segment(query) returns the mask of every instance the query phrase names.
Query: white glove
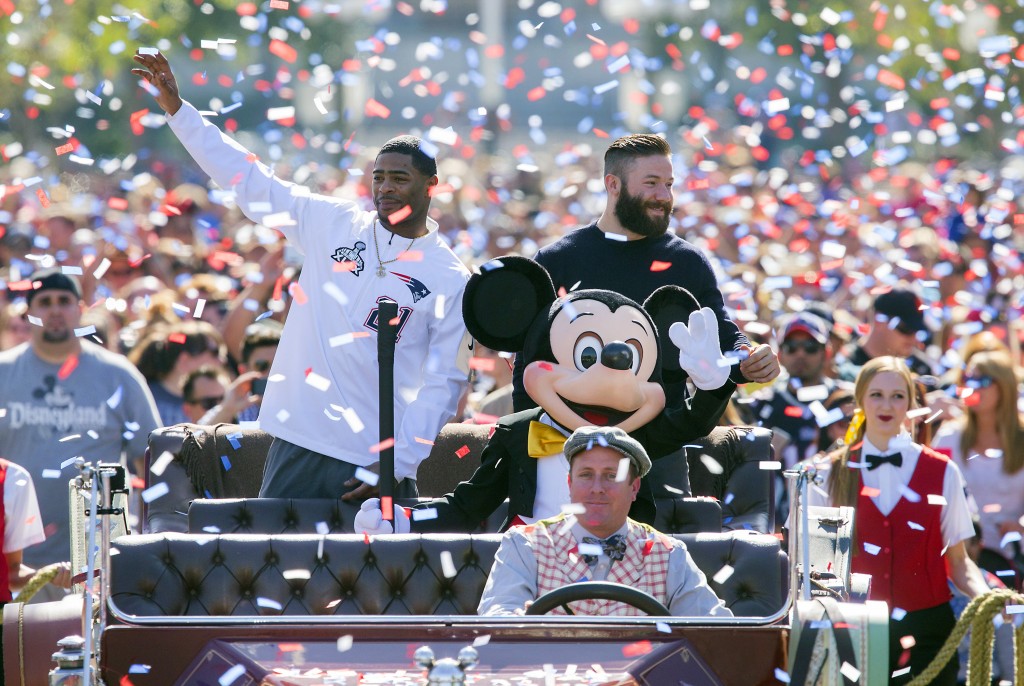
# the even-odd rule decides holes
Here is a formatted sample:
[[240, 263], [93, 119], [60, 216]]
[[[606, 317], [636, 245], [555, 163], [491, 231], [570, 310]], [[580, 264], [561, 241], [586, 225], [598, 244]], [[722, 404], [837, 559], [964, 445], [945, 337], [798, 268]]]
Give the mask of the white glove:
[[395, 526], [389, 521], [383, 519], [379, 498], [372, 498], [363, 502], [359, 512], [354, 516], [353, 524], [355, 532], [374, 535], [394, 533], [397, 527], [398, 533], [410, 533], [410, 523], [403, 508], [399, 506], [393, 506], [394, 521]]
[[732, 367], [721, 351], [718, 332], [718, 321], [713, 311], [706, 306], [689, 315], [689, 326], [681, 322], [673, 323], [669, 329], [669, 338], [680, 350], [679, 362], [683, 370], [687, 372], [697, 388], [703, 390], [714, 390], [719, 388], [728, 380]]

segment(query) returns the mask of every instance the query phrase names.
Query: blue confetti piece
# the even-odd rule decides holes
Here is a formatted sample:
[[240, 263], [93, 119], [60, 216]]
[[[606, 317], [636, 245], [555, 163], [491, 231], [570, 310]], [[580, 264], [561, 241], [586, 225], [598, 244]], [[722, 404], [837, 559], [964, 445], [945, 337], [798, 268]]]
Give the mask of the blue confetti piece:
[[263, 313], [256, 317], [255, 322], [258, 322], [269, 317], [273, 315], [272, 311], [267, 311]]
[[[231, 463], [227, 455], [222, 455], [220, 458], [225, 471], [229, 471], [231, 468]], [[237, 450], [237, 445], [236, 448]]]
[[225, 436], [231, 445], [235, 450], [239, 449], [241, 444], [239, 439], [243, 437], [243, 434], [240, 432], [236, 432]]
[[204, 495], [206, 499], [212, 499], [213, 497], [210, 491], [208, 490], [204, 490]]

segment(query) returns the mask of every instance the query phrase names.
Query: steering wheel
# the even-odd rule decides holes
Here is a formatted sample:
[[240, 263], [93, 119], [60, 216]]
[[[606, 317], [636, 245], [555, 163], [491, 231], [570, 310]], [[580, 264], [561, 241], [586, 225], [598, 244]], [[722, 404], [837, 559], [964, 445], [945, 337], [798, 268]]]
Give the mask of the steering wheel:
[[571, 602], [593, 599], [610, 600], [624, 603], [642, 611], [651, 616], [670, 616], [670, 610], [652, 596], [638, 589], [618, 583], [603, 581], [586, 581], [572, 584], [550, 591], [539, 598], [527, 608], [525, 615], [543, 615], [560, 605], [570, 616], [575, 614], [567, 605]]

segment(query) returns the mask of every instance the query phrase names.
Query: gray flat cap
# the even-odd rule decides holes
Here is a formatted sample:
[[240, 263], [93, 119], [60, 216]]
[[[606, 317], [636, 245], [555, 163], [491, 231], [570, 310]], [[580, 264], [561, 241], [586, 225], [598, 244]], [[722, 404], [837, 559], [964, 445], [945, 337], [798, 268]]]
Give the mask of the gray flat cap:
[[610, 448], [629, 458], [638, 475], [643, 478], [650, 470], [652, 463], [643, 446], [623, 430], [616, 427], [603, 427], [587, 426], [578, 429], [572, 433], [566, 441], [563, 450], [565, 456], [569, 461], [580, 452], [591, 449], [596, 446], [601, 446]]

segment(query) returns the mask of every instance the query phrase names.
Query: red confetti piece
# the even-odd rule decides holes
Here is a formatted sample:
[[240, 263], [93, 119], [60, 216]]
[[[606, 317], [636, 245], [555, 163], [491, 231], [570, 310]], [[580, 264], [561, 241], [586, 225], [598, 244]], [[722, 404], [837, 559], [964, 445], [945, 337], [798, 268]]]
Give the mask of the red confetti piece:
[[182, 333], [173, 333], [168, 336], [168, 341], [172, 343], [180, 344], [184, 344], [186, 341], [186, 335]]
[[411, 215], [412, 211], [411, 206], [407, 205], [392, 213], [388, 217], [388, 222], [393, 225], [402, 222]]
[[645, 557], [650, 555], [653, 549], [654, 543], [654, 539], [648, 539], [645, 543], [642, 553]]
[[30, 280], [20, 280], [22, 281], [10, 282], [7, 285], [8, 289], [12, 291], [25, 291], [30, 290], [34, 288], [34, 283]]
[[880, 489], [866, 486], [861, 488], [861, 494], [867, 497], [876, 497], [880, 495]]
[[455, 451], [455, 454], [461, 459], [470, 453], [470, 449], [467, 444], [462, 446], [462, 447]]
[[151, 257], [151, 253], [147, 253], [141, 257], [134, 259], [130, 260], [129, 264], [132, 268], [136, 268], [140, 266], [143, 262]]
[[419, 437], [414, 437], [414, 440], [418, 443], [419, 443], [432, 446], [434, 445], [434, 441], [426, 439]]
[[278, 650], [283, 653], [296, 652], [303, 650], [303, 645], [300, 643], [284, 643], [278, 645]]
[[65, 381], [74, 371], [77, 368], [79, 360], [77, 355], [72, 355], [66, 359], [58, 371], [58, 378]]
[[285, 10], [289, 9], [289, 3], [285, 0], [270, 0], [270, 9], [278, 9]]
[[119, 686], [134, 686], [132, 681], [130, 680], [129, 675], [123, 675], [119, 682]]
[[46, 208], [50, 206], [50, 201], [44, 190], [40, 188], [41, 189], [37, 189], [36, 194], [43, 208]]
[[74, 146], [71, 142], [62, 146], [57, 147], [55, 150], [57, 155], [63, 155], [74, 151]]
[[280, 40], [276, 39], [272, 39], [268, 48], [269, 52], [287, 62], [294, 63], [297, 58], [297, 52], [295, 48]]
[[378, 453], [386, 449], [390, 448], [394, 446], [395, 442], [394, 437], [388, 438], [370, 447], [370, 453]]
[[108, 201], [108, 206], [112, 209], [122, 211], [128, 209], [128, 203], [127, 199], [123, 198], [111, 197]]
[[488, 372], [493, 371], [495, 365], [495, 361], [493, 358], [471, 357], [468, 363], [470, 369], [479, 371]]
[[803, 408], [796, 406], [787, 406], [784, 411], [784, 414], [789, 417], [798, 418], [803, 417]]
[[651, 652], [654, 648], [650, 640], [641, 640], [627, 645], [622, 648], [623, 656], [630, 658], [645, 655]]
[[376, 100], [372, 98], [367, 101], [364, 110], [365, 115], [369, 117], [389, 118], [391, 112], [389, 108]]
[[538, 86], [528, 91], [527, 96], [528, 100], [532, 102], [544, 98], [547, 93], [543, 86]]
[[598, 128], [594, 128], [593, 133], [599, 138], [608, 138], [609, 134], [603, 130]]
[[652, 262], [650, 269], [651, 272], [659, 272], [667, 270], [672, 266], [672, 262], [666, 262], [656, 260]]
[[886, 69], [883, 69], [879, 71], [877, 79], [879, 83], [895, 90], [904, 90], [906, 85], [905, 80], [898, 75]]
[[383, 520], [394, 521], [393, 499], [389, 496], [381, 496], [381, 508]]
[[308, 298], [301, 287], [298, 282], [292, 282], [289, 287], [289, 292], [296, 304], [303, 305], [308, 302]]

